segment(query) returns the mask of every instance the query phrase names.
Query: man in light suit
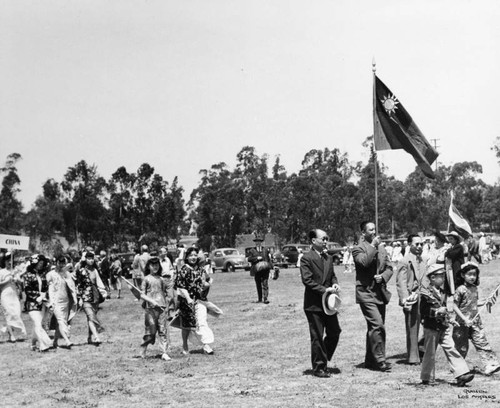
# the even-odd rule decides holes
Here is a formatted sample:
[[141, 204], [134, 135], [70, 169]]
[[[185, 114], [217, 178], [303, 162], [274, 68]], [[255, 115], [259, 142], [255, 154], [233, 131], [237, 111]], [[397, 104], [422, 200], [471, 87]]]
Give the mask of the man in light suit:
[[420, 362], [418, 338], [421, 318], [419, 308], [421, 288], [428, 286], [428, 279], [426, 278], [427, 264], [426, 259], [422, 258], [423, 243], [421, 237], [415, 234], [410, 234], [407, 240], [409, 250], [403, 259], [399, 264], [396, 278], [396, 282], [399, 299], [399, 304], [403, 309], [405, 320], [407, 351], [407, 363], [410, 365], [418, 365]]
[[360, 224], [362, 235], [359, 244], [353, 248], [352, 253], [356, 271], [356, 285], [355, 289], [356, 301], [359, 305], [367, 323], [365, 367], [380, 371], [389, 371], [392, 367], [386, 362], [385, 347], [386, 338], [385, 323], [386, 304], [390, 301], [390, 292], [386, 289], [386, 284], [392, 276], [393, 272], [385, 249], [381, 244], [380, 237], [376, 236], [375, 225], [371, 222], [365, 221]]
[[304, 310], [308, 321], [311, 341], [311, 356], [313, 375], [322, 378], [331, 377], [327, 370], [327, 364], [332, 358], [338, 343], [341, 330], [336, 314], [327, 316], [323, 308], [322, 297], [325, 292], [336, 293], [340, 290], [334, 271], [332, 257], [326, 254], [327, 235], [324, 231], [316, 229], [309, 232], [309, 237], [312, 247], [311, 251], [304, 254], [301, 259], [300, 269], [302, 281], [305, 286], [304, 301]]

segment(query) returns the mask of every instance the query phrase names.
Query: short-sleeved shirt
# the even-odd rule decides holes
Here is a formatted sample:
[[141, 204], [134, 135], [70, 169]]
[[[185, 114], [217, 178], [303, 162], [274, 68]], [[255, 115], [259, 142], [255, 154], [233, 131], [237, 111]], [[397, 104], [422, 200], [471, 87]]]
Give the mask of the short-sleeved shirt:
[[[476, 316], [478, 310], [477, 306], [478, 300], [478, 291], [477, 286], [473, 285], [460, 285], [456, 290], [454, 297], [454, 301], [455, 303], [463, 314], [470, 319]], [[460, 316], [457, 316], [457, 321], [461, 322]]]
[[[141, 290], [143, 293], [157, 302], [159, 306], [167, 306], [166, 291], [167, 290], [166, 285], [162, 278], [159, 276], [150, 274], [145, 277], [141, 285]], [[147, 302], [145, 302], [145, 308], [152, 308], [153, 306]]]

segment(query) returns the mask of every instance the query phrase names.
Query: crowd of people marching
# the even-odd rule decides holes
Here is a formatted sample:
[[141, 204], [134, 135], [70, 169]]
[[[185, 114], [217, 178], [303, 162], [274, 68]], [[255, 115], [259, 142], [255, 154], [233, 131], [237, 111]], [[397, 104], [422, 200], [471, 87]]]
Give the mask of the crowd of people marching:
[[98, 315], [101, 303], [110, 298], [113, 290], [120, 300], [123, 284], [128, 285], [144, 309], [145, 317], [145, 328], [140, 356], [146, 358], [147, 348], [158, 340], [163, 360], [169, 360], [170, 327], [181, 328], [183, 345], [182, 354], [189, 354], [189, 341], [201, 345], [204, 353], [212, 356], [214, 352], [211, 346], [215, 337], [207, 322], [207, 313], [219, 317], [224, 312], [207, 299], [212, 280], [210, 262], [206, 262], [204, 253], [194, 246], [180, 252], [180, 256], [173, 262], [168, 256], [166, 248], [161, 248], [159, 254], [150, 254], [147, 246], [143, 246], [140, 253], [135, 256], [132, 266], [133, 284], [122, 275], [122, 266], [117, 254], [108, 255], [104, 250], [97, 257], [92, 248], [87, 248], [75, 262], [69, 255], [60, 255], [52, 259], [38, 254], [31, 256], [14, 268], [9, 267], [9, 253], [0, 253], [0, 303], [6, 322], [0, 331], [8, 336], [8, 341], [16, 342], [20, 336], [28, 336], [21, 315], [23, 308], [32, 322], [31, 350], [45, 352], [59, 347], [70, 349], [73, 345], [71, 338], [71, 324], [78, 311], [83, 311], [86, 317], [88, 332], [87, 343], [98, 346], [102, 343], [101, 333], [106, 330]]
[[[29, 316], [32, 328], [31, 349], [43, 352], [60, 347], [72, 349], [71, 323], [79, 310], [85, 313], [88, 329], [87, 342], [96, 346], [102, 343], [101, 333], [105, 330], [99, 315], [99, 305], [115, 291], [120, 299], [123, 285], [128, 286], [144, 309], [144, 333], [140, 356], [146, 358], [148, 346], [158, 342], [163, 360], [169, 361], [170, 327], [181, 329], [183, 354], [189, 354], [189, 341], [202, 347], [203, 354], [213, 355], [214, 335], [207, 322], [207, 315], [220, 316], [223, 311], [207, 299], [213, 281], [210, 260], [194, 245], [187, 249], [181, 248], [176, 259], [171, 259], [165, 246], [157, 253], [150, 253], [148, 246], [143, 246], [132, 262], [132, 283], [122, 275], [122, 265], [116, 254], [108, 255], [105, 250], [96, 255], [92, 248], [87, 248], [76, 262], [64, 254], [51, 259], [43, 255], [34, 255], [15, 268], [8, 268], [8, 254], [2, 253], [0, 257], [0, 304], [7, 323], [0, 331], [9, 336], [9, 342], [16, 342], [19, 335], [28, 336], [21, 316], [22, 306]], [[399, 241], [387, 246], [375, 233], [375, 225], [370, 222], [362, 222], [359, 243], [350, 242], [344, 254], [345, 272], [355, 272], [355, 296], [367, 324], [365, 368], [389, 373], [392, 368], [385, 355], [385, 309], [391, 298], [387, 284], [394, 274], [400, 306], [405, 318], [407, 365], [421, 365], [421, 383], [426, 385], [435, 383], [435, 360], [437, 345], [441, 346], [460, 387], [473, 380], [474, 373], [465, 361], [471, 341], [483, 362], [482, 374], [490, 375], [500, 370], [500, 362], [488, 342], [479, 311], [482, 306], [493, 306], [498, 294], [479, 300], [480, 264], [491, 261], [493, 251], [484, 242], [484, 234], [480, 234], [479, 243], [469, 237], [467, 243], [457, 232], [435, 233], [432, 240], [424, 240], [417, 234], [410, 234], [402, 246]], [[309, 232], [311, 251], [301, 254], [299, 265], [304, 286], [304, 310], [309, 324], [313, 375], [325, 378], [331, 376], [326, 366], [332, 359], [340, 337], [341, 330], [337, 316], [340, 288], [333, 266], [333, 259], [326, 250], [327, 236], [323, 230], [316, 229]], [[263, 237], [255, 237], [256, 246], [250, 254], [251, 274], [255, 278], [259, 303], [269, 304], [267, 280], [273, 268], [269, 251], [262, 247]], [[277, 270], [273, 275], [276, 280], [279, 275]]]

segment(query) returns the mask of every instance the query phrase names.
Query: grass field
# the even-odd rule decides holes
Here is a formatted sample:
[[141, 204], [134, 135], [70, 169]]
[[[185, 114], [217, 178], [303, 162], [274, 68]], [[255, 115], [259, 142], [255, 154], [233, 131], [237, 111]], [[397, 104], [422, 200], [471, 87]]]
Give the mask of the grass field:
[[[190, 355], [182, 356], [180, 331], [172, 329], [171, 362], [161, 361], [158, 349], [153, 345], [146, 360], [138, 358], [143, 331], [143, 310], [128, 291], [123, 299], [113, 299], [104, 303], [99, 315], [106, 327], [103, 344], [97, 347], [86, 344], [86, 321], [82, 311], [73, 322], [72, 337], [75, 344], [72, 350], [60, 349], [43, 353], [30, 352], [28, 341], [11, 344], [3, 336], [0, 340], [0, 376], [2, 395], [0, 406], [73, 407], [166, 407], [221, 407], [438, 407], [487, 406], [500, 403], [500, 375], [488, 377], [479, 374], [467, 388], [458, 388], [448, 384], [452, 377], [442, 351], [438, 351], [436, 374], [439, 385], [425, 388], [419, 384], [420, 368], [404, 365], [405, 339], [403, 314], [398, 304], [393, 280], [388, 287], [394, 294], [387, 313], [387, 356], [393, 367], [392, 373], [380, 373], [363, 369], [366, 326], [359, 308], [354, 301], [354, 274], [343, 274], [343, 267], [335, 267], [342, 290], [343, 305], [339, 318], [343, 330], [334, 361], [341, 372], [326, 380], [310, 376], [310, 350], [307, 323], [302, 309], [303, 289], [298, 269], [283, 269], [279, 280], [270, 282], [270, 305], [257, 304], [254, 282], [247, 272], [217, 273], [209, 298], [225, 311], [220, 319], [208, 318], [215, 335], [215, 356], [205, 355], [194, 349]], [[498, 317], [500, 306], [496, 305], [483, 319], [489, 341], [496, 352], [500, 353], [500, 326]], [[486, 296], [500, 281], [500, 260], [482, 267], [480, 292]], [[477, 354], [473, 349], [467, 359], [471, 366], [480, 364]], [[28, 315], [22, 314], [30, 334], [31, 328]]]

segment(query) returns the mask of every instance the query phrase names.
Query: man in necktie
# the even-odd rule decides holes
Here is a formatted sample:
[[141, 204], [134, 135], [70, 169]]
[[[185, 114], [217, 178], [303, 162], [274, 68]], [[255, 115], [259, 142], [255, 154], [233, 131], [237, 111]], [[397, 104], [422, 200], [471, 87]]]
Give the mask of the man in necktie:
[[337, 314], [326, 313], [323, 306], [323, 294], [328, 293], [338, 293], [340, 289], [333, 267], [333, 258], [325, 253], [328, 237], [325, 231], [316, 229], [309, 232], [309, 238], [313, 249], [302, 256], [300, 266], [302, 281], [305, 287], [304, 300], [304, 309], [309, 326], [311, 345], [311, 358], [313, 373], [316, 377], [325, 378], [330, 377], [327, 368], [327, 364], [332, 358], [338, 343], [341, 331]]
[[262, 245], [264, 239], [260, 236], [256, 236], [254, 240], [256, 247], [251, 250], [248, 260], [251, 264], [250, 275], [254, 276], [258, 297], [258, 303], [262, 302], [265, 304], [269, 304], [268, 295], [269, 297], [269, 288], [268, 283], [270, 271], [273, 267], [272, 260], [269, 250]]
[[[427, 264], [426, 259], [422, 259], [423, 242], [420, 236], [415, 234], [410, 234], [407, 239], [409, 249], [400, 264], [397, 273], [396, 283], [399, 299], [399, 305], [402, 306], [405, 318], [406, 337], [407, 349], [407, 363], [410, 365], [416, 365], [420, 364], [419, 349], [419, 343], [418, 339], [421, 319], [419, 306], [421, 289], [428, 286], [428, 279], [426, 278]], [[423, 343], [421, 340], [421, 348], [423, 348]]]
[[351, 249], [356, 271], [356, 278], [355, 289], [356, 301], [359, 305], [367, 324], [365, 363], [365, 368], [385, 372], [392, 370], [390, 364], [386, 362], [386, 354], [385, 350], [386, 340], [385, 320], [386, 310], [386, 305], [390, 300], [391, 295], [386, 286], [393, 274], [393, 270], [384, 247], [381, 243], [380, 237], [376, 235], [376, 228], [374, 222], [365, 221], [360, 224], [361, 235], [359, 243]]

